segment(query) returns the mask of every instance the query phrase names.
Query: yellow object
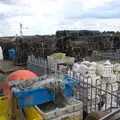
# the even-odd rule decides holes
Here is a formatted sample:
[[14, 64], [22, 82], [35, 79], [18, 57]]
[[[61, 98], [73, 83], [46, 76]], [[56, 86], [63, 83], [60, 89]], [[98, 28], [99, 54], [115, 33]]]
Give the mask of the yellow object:
[[11, 110], [10, 105], [10, 100], [7, 96], [3, 96], [1, 97], [0, 98], [0, 115], [3, 114], [1, 115], [8, 113], [10, 113]]
[[9, 105], [10, 103], [8, 97], [4, 96], [3, 96], [1, 97], [0, 98], [0, 115], [3, 114], [1, 115], [8, 113], [9, 111]]
[[0, 115], [0, 120], [9, 120], [7, 119], [9, 118], [4, 115]]
[[64, 53], [55, 53], [49, 56], [53, 58], [56, 59], [65, 59], [66, 57]]
[[9, 120], [7, 119], [9, 118], [4, 115], [0, 115], [0, 120]]
[[10, 99], [6, 96], [1, 96], [0, 99], [0, 120], [10, 120], [11, 116], [11, 112]]
[[41, 114], [33, 107], [28, 107], [30, 108], [24, 108], [23, 110], [26, 120], [43, 120], [43, 118]]
[[13, 97], [1, 96], [0, 99], [0, 120], [13, 120], [12, 116], [13, 118], [13, 116], [17, 119], [15, 120], [19, 120], [18, 111], [16, 102], [14, 98]]
[[74, 117], [72, 118], [67, 118], [63, 120], [83, 120], [78, 117]]

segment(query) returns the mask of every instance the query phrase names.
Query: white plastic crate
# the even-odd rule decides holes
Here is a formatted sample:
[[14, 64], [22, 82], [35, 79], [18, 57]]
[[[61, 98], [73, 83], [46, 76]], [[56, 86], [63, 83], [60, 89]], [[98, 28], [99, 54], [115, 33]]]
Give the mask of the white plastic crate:
[[51, 120], [70, 120], [68, 119], [73, 120], [82, 120], [82, 117], [81, 112], [83, 111], [79, 111], [71, 113], [70, 113], [63, 115], [60, 116], [54, 119]]
[[70, 118], [71, 115], [71, 117], [75, 116], [73, 117], [78, 116], [82, 116], [83, 112], [83, 103], [80, 101], [76, 100], [72, 98], [73, 99], [68, 99], [64, 107], [56, 107], [46, 112], [47, 111], [44, 111], [37, 106], [36, 105], [36, 109], [43, 115], [44, 120], [62, 120], [64, 118], [68, 118], [66, 117]]
[[66, 59], [66, 63], [70, 64], [74, 64], [75, 60], [75, 58], [73, 57], [67, 57]]

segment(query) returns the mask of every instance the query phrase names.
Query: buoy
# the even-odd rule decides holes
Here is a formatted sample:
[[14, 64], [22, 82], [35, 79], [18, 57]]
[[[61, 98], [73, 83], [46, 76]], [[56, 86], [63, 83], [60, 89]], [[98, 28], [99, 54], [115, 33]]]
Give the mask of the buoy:
[[20, 70], [13, 72], [10, 74], [8, 76], [5, 80], [5, 82], [3, 88], [3, 93], [5, 96], [9, 96], [10, 94], [10, 90], [8, 86], [8, 82], [11, 81], [22, 80], [31, 78], [35, 78], [38, 76], [36, 74], [30, 71], [26, 70]]

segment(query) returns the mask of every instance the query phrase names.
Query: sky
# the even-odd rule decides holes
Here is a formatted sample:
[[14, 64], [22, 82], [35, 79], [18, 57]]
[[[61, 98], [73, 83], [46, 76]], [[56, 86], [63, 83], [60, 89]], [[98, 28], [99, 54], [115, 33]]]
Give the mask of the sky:
[[120, 29], [120, 0], [0, 0], [0, 36], [5, 36], [20, 35], [20, 23], [22, 23], [23, 27], [22, 31], [24, 35], [31, 35], [54, 34], [58, 30], [90, 30], [111, 31], [119, 31]]

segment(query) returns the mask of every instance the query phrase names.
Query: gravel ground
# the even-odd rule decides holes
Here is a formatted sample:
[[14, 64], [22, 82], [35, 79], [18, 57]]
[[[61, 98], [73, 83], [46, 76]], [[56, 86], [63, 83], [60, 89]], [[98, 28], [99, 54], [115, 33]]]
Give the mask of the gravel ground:
[[23, 67], [14, 65], [12, 61], [0, 61], [0, 73], [9, 74], [9, 73], [17, 70], [24, 69]]
[[0, 87], [1, 89], [3, 87], [3, 80], [6, 80], [5, 79], [10, 73], [16, 71], [17, 70], [26, 69], [23, 67], [19, 66], [15, 66], [12, 61], [6, 61], [0, 60], [0, 77], [1, 77], [4, 79], [2, 80], [0, 80]]

